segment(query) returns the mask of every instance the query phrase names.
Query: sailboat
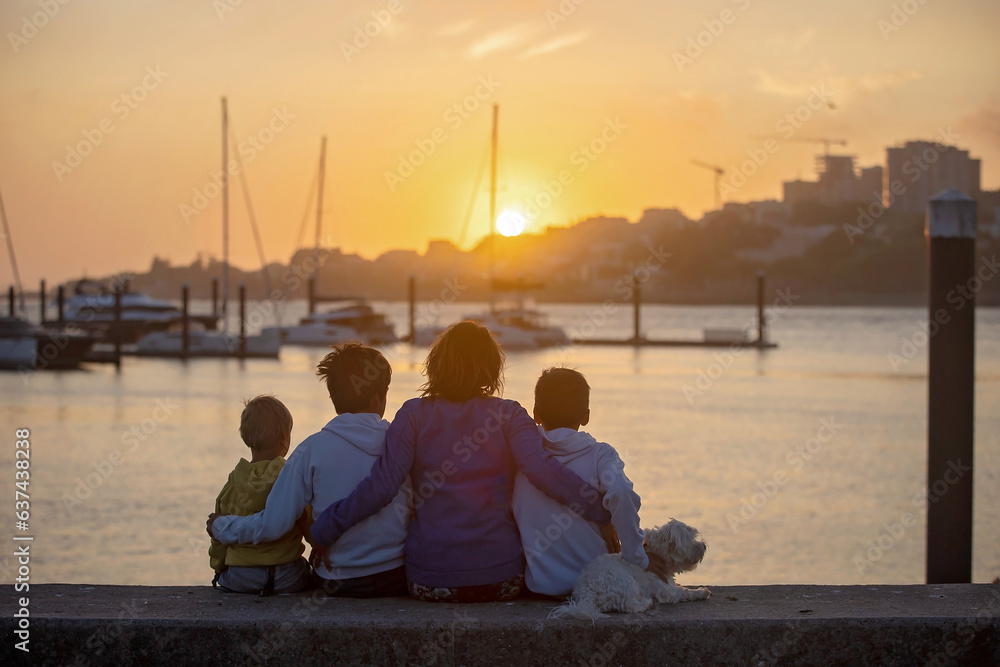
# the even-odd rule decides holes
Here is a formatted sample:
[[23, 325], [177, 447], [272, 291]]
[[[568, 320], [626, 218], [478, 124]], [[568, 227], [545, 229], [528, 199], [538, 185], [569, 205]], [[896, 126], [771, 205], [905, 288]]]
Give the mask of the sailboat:
[[[281, 342], [279, 336], [265, 331], [258, 336], [245, 336], [242, 353], [240, 336], [228, 332], [229, 260], [229, 162], [228, 156], [229, 126], [227, 99], [222, 97], [222, 185], [223, 197], [222, 204], [223, 250], [221, 315], [223, 331], [208, 330], [203, 326], [189, 325], [187, 336], [188, 346], [187, 355], [193, 357], [240, 357], [275, 358], [279, 356]], [[175, 324], [167, 330], [150, 333], [139, 339], [136, 344], [136, 354], [140, 356], [165, 357], [176, 357], [183, 354], [184, 333], [181, 327]]]
[[[571, 340], [561, 328], [550, 325], [545, 314], [535, 309], [525, 293], [529, 290], [542, 288], [543, 284], [522, 279], [506, 280], [496, 278], [494, 274], [494, 248], [496, 228], [496, 184], [499, 105], [493, 104], [491, 139], [491, 168], [489, 230], [488, 238], [490, 258], [490, 302], [488, 312], [465, 315], [465, 319], [480, 322], [489, 329], [505, 350], [528, 350], [568, 345]], [[430, 327], [416, 330], [414, 343], [421, 345], [430, 345], [443, 331], [444, 327]]]
[[[96, 336], [88, 335], [78, 330], [64, 331], [35, 325], [20, 317], [15, 316], [12, 300], [10, 316], [0, 317], [0, 369], [35, 370], [73, 368], [78, 366], [97, 340]], [[0, 216], [12, 269], [20, 298], [20, 311], [24, 313], [24, 297], [11, 235], [2, 198], [0, 193]]]
[[[282, 342], [289, 345], [326, 347], [353, 340], [374, 346], [391, 344], [398, 341], [394, 328], [384, 315], [375, 311], [362, 297], [344, 297], [337, 299], [324, 299], [325, 302], [338, 301], [341, 305], [329, 311], [311, 313], [301, 319], [298, 325], [270, 327], [264, 329], [262, 334], [279, 336]], [[314, 252], [318, 254], [321, 240], [325, 171], [326, 137], [322, 137], [321, 143]]]

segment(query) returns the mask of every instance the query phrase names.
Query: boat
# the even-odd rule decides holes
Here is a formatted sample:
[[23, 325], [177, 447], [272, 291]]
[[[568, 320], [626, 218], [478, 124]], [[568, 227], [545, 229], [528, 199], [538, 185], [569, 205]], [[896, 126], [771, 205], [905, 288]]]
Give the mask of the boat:
[[[183, 318], [182, 310], [167, 300], [154, 298], [144, 293], [131, 291], [127, 281], [122, 285], [120, 334], [122, 343], [133, 343], [147, 333], [165, 330], [182, 322]], [[112, 333], [115, 320], [115, 294], [110, 288], [96, 281], [84, 279], [77, 282], [73, 295], [65, 303], [61, 325], [72, 325], [89, 332], [107, 335]], [[206, 329], [215, 329], [218, 321], [214, 315], [189, 315], [189, 321], [196, 322]]]
[[262, 332], [275, 332], [284, 344], [302, 346], [320, 346], [325, 347], [349, 341], [358, 341], [367, 345], [375, 346], [392, 344], [399, 341], [393, 326], [383, 314], [377, 312], [362, 299], [345, 300], [347, 304], [329, 311], [313, 313], [302, 318], [298, 325], [282, 327], [267, 327]]
[[65, 369], [78, 367], [86, 355], [97, 341], [98, 337], [75, 331], [64, 331], [37, 326], [20, 317], [5, 316], [0, 318], [0, 368], [22, 370]]
[[[525, 291], [544, 287], [542, 283], [525, 281], [522, 277], [512, 281], [493, 278], [493, 246], [495, 238], [496, 168], [498, 125], [498, 105], [494, 104], [491, 137], [491, 168], [489, 241], [490, 247], [490, 308], [485, 312], [467, 315], [465, 319], [480, 322], [489, 329], [504, 349], [515, 350], [526, 350], [569, 345], [571, 341], [563, 329], [549, 324], [546, 315], [535, 309], [524, 295]], [[427, 327], [414, 332], [414, 344], [429, 345], [444, 331], [444, 327]], [[497, 294], [510, 293], [515, 297], [506, 301], [496, 301]]]
[[[309, 302], [309, 313], [296, 325], [267, 327], [262, 331], [278, 333], [283, 344], [298, 346], [327, 347], [349, 341], [357, 341], [370, 346], [382, 346], [392, 344], [399, 340], [394, 327], [384, 314], [378, 312], [363, 298], [351, 296], [324, 297], [320, 298], [310, 293]], [[322, 234], [322, 226], [325, 171], [326, 137], [322, 137], [318, 175], [317, 202], [315, 224], [314, 260], [317, 266], [322, 265], [318, 258]], [[340, 304], [331, 310], [316, 312], [316, 302]], [[300, 232], [300, 239], [306, 228], [305, 217]]]
[[[238, 335], [196, 327], [189, 328], [187, 357], [240, 357], [240, 339]], [[169, 330], [150, 333], [139, 339], [135, 347], [135, 356], [176, 358], [183, 356], [183, 330], [172, 326]], [[258, 336], [246, 336], [245, 358], [278, 358], [281, 344], [280, 336], [275, 331], [264, 331]]]

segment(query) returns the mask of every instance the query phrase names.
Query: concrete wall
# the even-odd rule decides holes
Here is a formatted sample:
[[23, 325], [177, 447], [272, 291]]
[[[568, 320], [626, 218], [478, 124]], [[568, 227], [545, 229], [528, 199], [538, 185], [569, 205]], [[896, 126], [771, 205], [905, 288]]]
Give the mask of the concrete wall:
[[10, 593], [1, 601], [4, 642], [0, 655], [3, 665], [146, 665], [229, 664], [528, 665], [797, 664], [1000, 665], [1000, 585], [715, 587], [709, 601], [660, 606], [642, 615], [617, 615], [594, 624], [545, 620], [554, 602], [534, 600], [478, 605], [428, 604], [402, 598], [358, 600], [324, 598], [308, 593], [267, 598], [222, 593], [207, 587], [136, 587], [33, 584], [29, 592], [29, 655], [15, 648], [19, 593]]

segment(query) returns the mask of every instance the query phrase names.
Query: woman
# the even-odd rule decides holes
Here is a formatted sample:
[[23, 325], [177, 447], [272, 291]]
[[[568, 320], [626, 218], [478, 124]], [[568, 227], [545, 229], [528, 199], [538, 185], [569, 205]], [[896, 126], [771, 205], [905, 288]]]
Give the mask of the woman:
[[551, 457], [542, 447], [542, 438], [532, 418], [517, 402], [500, 398], [505, 356], [490, 332], [480, 324], [468, 321], [454, 324], [436, 341], [427, 358], [422, 397], [404, 402], [388, 430], [385, 449], [368, 476], [350, 496], [331, 505], [317, 519], [311, 530], [314, 541], [324, 545], [333, 544], [346, 530], [389, 504], [409, 474], [414, 492], [413, 511], [405, 546], [406, 570], [410, 595], [421, 600], [463, 602], [501, 601], [515, 598], [523, 587], [524, 556], [511, 509], [512, 490], [518, 469], [538, 488], [573, 509], [585, 519], [604, 525], [611, 521], [598, 491]]

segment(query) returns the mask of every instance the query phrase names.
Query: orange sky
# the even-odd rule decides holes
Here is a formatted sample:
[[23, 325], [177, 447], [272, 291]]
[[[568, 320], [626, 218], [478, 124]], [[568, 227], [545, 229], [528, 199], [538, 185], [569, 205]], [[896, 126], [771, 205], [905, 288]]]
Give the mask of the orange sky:
[[[429, 238], [457, 238], [489, 135], [490, 103], [500, 103], [499, 209], [522, 209], [562, 175], [568, 184], [528, 225], [529, 232], [600, 213], [636, 217], [647, 207], [678, 207], [694, 218], [713, 204], [712, 174], [689, 164], [692, 157], [729, 168], [772, 135], [781, 147], [731, 199], [779, 198], [781, 180], [813, 176], [813, 157], [822, 147], [783, 139], [775, 124], [808, 100], [812, 88], [827, 92], [835, 105], [815, 110], [791, 138], [844, 137], [862, 165], [884, 162], [884, 146], [951, 128], [983, 163], [983, 187], [1000, 187], [1000, 3], [990, 0], [937, 2], [712, 0], [705, 2], [558, 0], [493, 3], [447, 0], [328, 2], [297, 0], [32, 0], [3, 0], [0, 16], [6, 43], [0, 49], [0, 182], [25, 283], [148, 268], [154, 254], [189, 263], [198, 253], [221, 254], [221, 197], [215, 196], [185, 222], [183, 205], [194, 207], [220, 161], [220, 96], [228, 95], [233, 128], [241, 142], [269, 127], [278, 129], [247, 164], [246, 173], [269, 260], [286, 261], [294, 248], [324, 133], [328, 136], [325, 218], [330, 243], [371, 258], [390, 248], [424, 249]], [[258, 262], [236, 178], [231, 194], [233, 263], [252, 269]], [[418, 143], [435, 148], [403, 182], [386, 180]], [[387, 24], [358, 51], [347, 49], [374, 12]], [[486, 193], [480, 198], [466, 247], [486, 231]], [[699, 38], [706, 47], [679, 65], [675, 55]], [[74, 166], [67, 145], [92, 149]], [[590, 143], [604, 152], [587, 158], [579, 148]], [[452, 107], [469, 97], [470, 111], [461, 116]], [[4, 253], [0, 281], [13, 277]], [[917, 10], [893, 16], [893, 4]]]

